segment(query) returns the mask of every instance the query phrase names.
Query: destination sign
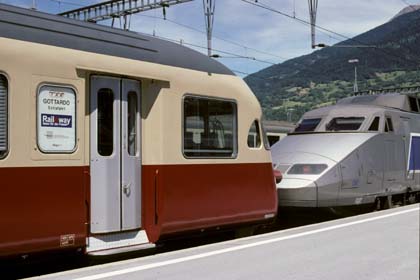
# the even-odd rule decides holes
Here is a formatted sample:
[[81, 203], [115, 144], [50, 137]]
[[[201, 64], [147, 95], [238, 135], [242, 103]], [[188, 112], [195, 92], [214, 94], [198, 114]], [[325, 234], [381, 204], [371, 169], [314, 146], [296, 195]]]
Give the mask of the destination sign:
[[75, 125], [76, 103], [76, 96], [74, 90], [69, 87], [53, 86], [47, 85], [41, 87], [39, 92], [37, 101], [38, 105], [37, 119], [38, 124], [37, 128], [38, 136], [38, 145], [41, 151], [46, 152], [70, 152], [74, 150], [76, 146], [76, 129]]

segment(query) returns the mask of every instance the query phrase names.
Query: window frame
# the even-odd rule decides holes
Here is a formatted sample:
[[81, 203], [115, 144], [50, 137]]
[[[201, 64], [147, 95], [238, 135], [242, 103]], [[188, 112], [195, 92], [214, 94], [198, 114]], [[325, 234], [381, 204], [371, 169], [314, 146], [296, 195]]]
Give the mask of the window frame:
[[0, 71], [0, 76], [4, 76], [3, 77], [6, 81], [7, 85], [6, 102], [6, 150], [4, 153], [0, 153], [0, 160], [3, 160], [8, 157], [8, 156], [10, 152], [10, 108], [11, 110], [10, 101], [10, 89], [11, 87], [10, 78], [8, 74], [2, 71]]
[[[238, 143], [238, 107], [237, 100], [233, 99], [203, 95], [187, 93], [182, 96], [181, 102], [181, 150], [182, 154], [185, 159], [237, 159], [239, 150]], [[211, 156], [207, 155], [203, 156], [192, 156], [186, 155], [185, 150], [185, 100], [187, 98], [194, 98], [202, 100], [209, 100], [214, 101], [229, 102], [234, 104], [234, 116], [233, 120], [234, 120], [232, 132], [233, 134], [233, 146], [232, 144], [233, 151], [231, 156]]]
[[[79, 142], [78, 139], [78, 129], [77, 125], [78, 115], [77, 113], [78, 109], [78, 92], [75, 86], [69, 84], [65, 84], [50, 82], [42, 82], [37, 87], [35, 100], [36, 104], [36, 118], [35, 130], [36, 134], [35, 135], [37, 148], [41, 153], [46, 154], [74, 154], [78, 149]], [[73, 150], [53, 151], [46, 151], [42, 149], [39, 144], [39, 130], [38, 126], [39, 116], [39, 96], [41, 88], [45, 86], [54, 87], [58, 87], [71, 89], [74, 93], [75, 109], [74, 120], [73, 122], [75, 127], [74, 132], [75, 142]]]

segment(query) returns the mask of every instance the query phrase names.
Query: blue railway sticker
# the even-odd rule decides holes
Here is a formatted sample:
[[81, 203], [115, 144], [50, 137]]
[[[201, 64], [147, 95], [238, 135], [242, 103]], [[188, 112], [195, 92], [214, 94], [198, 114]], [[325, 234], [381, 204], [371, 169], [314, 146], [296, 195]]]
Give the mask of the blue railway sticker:
[[45, 114], [41, 114], [41, 126], [44, 127], [52, 127], [71, 128], [72, 126], [72, 116], [65, 115]]

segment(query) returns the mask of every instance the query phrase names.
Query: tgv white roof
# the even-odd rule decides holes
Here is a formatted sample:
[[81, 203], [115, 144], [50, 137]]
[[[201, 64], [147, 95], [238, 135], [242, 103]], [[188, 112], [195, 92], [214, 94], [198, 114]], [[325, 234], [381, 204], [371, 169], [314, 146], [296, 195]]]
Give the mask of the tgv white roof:
[[367, 95], [356, 96], [344, 98], [338, 101], [337, 104], [342, 105], [347, 105], [351, 104], [358, 105], [372, 105], [386, 107], [394, 108], [406, 111], [412, 111], [412, 109], [409, 102], [408, 95], [405, 95], [396, 93], [394, 94]]

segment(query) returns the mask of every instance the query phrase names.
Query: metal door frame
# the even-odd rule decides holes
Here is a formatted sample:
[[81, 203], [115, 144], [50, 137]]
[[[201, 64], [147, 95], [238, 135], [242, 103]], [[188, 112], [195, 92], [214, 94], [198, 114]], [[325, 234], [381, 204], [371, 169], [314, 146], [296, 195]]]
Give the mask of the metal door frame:
[[[125, 79], [113, 77], [91, 75], [90, 84], [90, 158], [91, 182], [91, 219], [90, 232], [95, 233], [106, 233], [141, 228], [141, 119], [140, 115], [141, 85], [139, 81]], [[107, 156], [100, 155], [98, 149], [98, 94], [101, 89], [111, 89], [113, 93], [113, 151], [111, 155]], [[127, 120], [128, 94], [131, 90], [137, 93], [137, 102], [137, 152], [135, 156], [128, 155], [127, 132]], [[123, 190], [127, 185], [130, 190]], [[127, 179], [133, 175], [133, 180]]]

